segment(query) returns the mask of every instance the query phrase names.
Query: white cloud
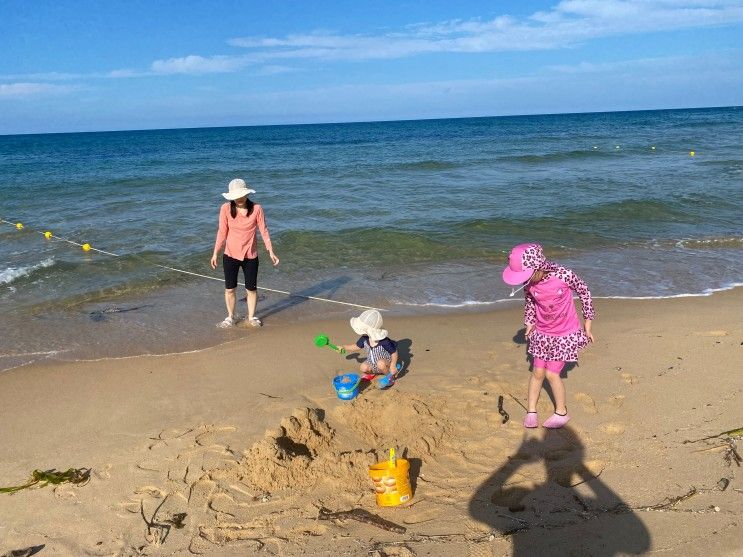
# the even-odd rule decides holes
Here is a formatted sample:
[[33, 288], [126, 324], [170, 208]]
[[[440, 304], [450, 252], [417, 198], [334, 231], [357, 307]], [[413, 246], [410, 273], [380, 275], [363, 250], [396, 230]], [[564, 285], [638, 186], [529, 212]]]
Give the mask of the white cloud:
[[81, 89], [77, 86], [67, 85], [58, 85], [46, 83], [24, 82], [18, 82], [14, 83], [0, 84], [0, 99], [21, 99], [49, 95], [65, 94]]
[[684, 71], [698, 71], [698, 69], [740, 71], [740, 65], [735, 62], [743, 55], [743, 51], [736, 49], [728, 49], [717, 51], [713, 54], [708, 52], [695, 55], [685, 55], [661, 57], [654, 57], [597, 63], [583, 61], [573, 65], [556, 65], [544, 67], [544, 71], [564, 74], [594, 74], [607, 73], [616, 74], [620, 72], [646, 72], [675, 70]]
[[234, 72], [246, 66], [250, 61], [247, 57], [241, 56], [228, 56], [220, 55], [208, 57], [204, 57], [196, 55], [191, 55], [179, 58], [172, 58], [165, 60], [156, 60], [151, 65], [151, 72], [158, 74], [200, 74]]
[[[84, 79], [136, 78], [157, 75], [196, 75], [237, 72], [253, 65], [257, 66], [256, 75], [288, 72], [288, 60], [352, 60], [404, 58], [427, 53], [474, 53], [545, 50], [566, 48], [597, 38], [641, 33], [737, 24], [743, 22], [743, 0], [562, 0], [549, 9], [519, 18], [503, 15], [488, 20], [474, 19], [412, 24], [395, 31], [373, 34], [341, 34], [324, 31], [294, 34], [281, 37], [244, 37], [227, 40], [228, 44], [248, 50], [240, 54], [204, 56], [193, 54], [187, 56], [156, 60], [145, 70], [127, 69], [81, 74], [51, 72], [33, 74], [0, 76], [1, 81], [66, 81]], [[576, 71], [596, 71], [587, 66]]]
[[251, 49], [256, 56], [265, 59], [315, 58], [328, 59], [382, 59], [406, 57], [424, 53], [447, 52], [488, 52], [541, 50], [568, 47], [595, 38], [646, 32], [668, 31], [680, 29], [733, 24], [743, 21], [743, 2], [723, 0], [564, 0], [548, 11], [537, 12], [521, 20], [508, 16], [500, 16], [490, 20], [454, 20], [431, 24], [409, 25], [404, 31], [374, 35], [345, 35], [322, 32], [289, 35], [284, 37], [249, 37], [235, 38], [228, 41], [231, 45]]

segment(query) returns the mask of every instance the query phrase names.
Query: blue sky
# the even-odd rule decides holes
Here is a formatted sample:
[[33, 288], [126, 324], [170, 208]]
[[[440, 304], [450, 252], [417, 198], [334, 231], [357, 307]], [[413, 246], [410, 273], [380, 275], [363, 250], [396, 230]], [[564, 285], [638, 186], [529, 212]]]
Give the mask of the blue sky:
[[0, 134], [400, 119], [737, 105], [743, 104], [743, 1], [703, 0], [424, 1], [420, 0], [274, 1], [146, 1], [0, 0]]

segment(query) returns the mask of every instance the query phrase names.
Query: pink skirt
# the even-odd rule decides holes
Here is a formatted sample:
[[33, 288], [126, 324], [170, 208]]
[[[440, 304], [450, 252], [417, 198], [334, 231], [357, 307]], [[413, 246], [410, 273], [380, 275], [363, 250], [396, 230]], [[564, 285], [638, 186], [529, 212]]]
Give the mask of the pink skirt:
[[578, 360], [578, 352], [587, 346], [591, 342], [583, 329], [581, 329], [575, 332], [565, 335], [551, 335], [539, 332], [535, 330], [529, 335], [527, 352], [535, 358], [547, 361], [555, 361], [574, 362]]

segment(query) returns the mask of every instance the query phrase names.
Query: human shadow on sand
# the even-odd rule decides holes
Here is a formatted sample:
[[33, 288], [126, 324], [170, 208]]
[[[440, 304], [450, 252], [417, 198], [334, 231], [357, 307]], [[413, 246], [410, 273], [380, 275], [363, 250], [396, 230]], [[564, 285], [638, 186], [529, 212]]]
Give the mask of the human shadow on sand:
[[599, 478], [604, 464], [599, 461], [584, 461], [584, 448], [577, 434], [569, 426], [559, 430], [527, 431], [518, 450], [478, 488], [469, 503], [469, 513], [476, 520], [487, 525], [495, 534], [511, 536], [514, 556], [555, 555], [585, 555], [595, 557], [641, 554], [650, 548], [650, 535], [642, 521], [620, 497]]
[[351, 278], [347, 276], [341, 276], [331, 279], [325, 280], [314, 285], [292, 293], [276, 302], [264, 307], [259, 308], [259, 313], [262, 319], [309, 301], [311, 296], [329, 298], [343, 286], [351, 281]]

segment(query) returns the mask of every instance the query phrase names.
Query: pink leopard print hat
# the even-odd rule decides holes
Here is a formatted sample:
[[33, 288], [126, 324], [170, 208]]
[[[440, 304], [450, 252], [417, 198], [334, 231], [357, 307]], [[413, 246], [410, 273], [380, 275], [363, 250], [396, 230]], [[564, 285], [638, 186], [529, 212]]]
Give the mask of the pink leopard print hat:
[[545, 261], [545, 257], [541, 245], [534, 243], [526, 243], [515, 246], [510, 253], [508, 266], [503, 270], [502, 277], [505, 283], [512, 286], [520, 285], [526, 282], [532, 275]]

